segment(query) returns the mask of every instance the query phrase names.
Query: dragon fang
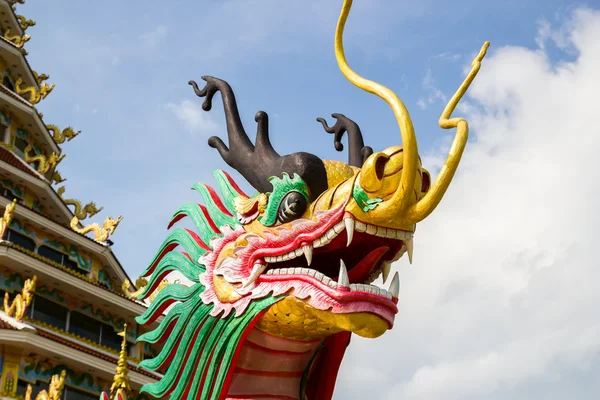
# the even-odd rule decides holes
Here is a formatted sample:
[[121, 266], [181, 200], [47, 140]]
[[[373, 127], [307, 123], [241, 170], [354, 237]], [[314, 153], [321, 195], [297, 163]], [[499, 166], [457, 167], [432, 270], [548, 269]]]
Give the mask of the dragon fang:
[[344, 1], [335, 36], [335, 54], [342, 73], [355, 86], [383, 98], [392, 108], [399, 124], [403, 146], [392, 146], [377, 153], [365, 145], [358, 125], [342, 114], [332, 114], [336, 124], [329, 126], [323, 118], [318, 119], [328, 133], [333, 134], [336, 150], [341, 151], [343, 134], [348, 134], [348, 162], [323, 160], [312, 154], [301, 152], [282, 156], [275, 151], [269, 139], [268, 115], [261, 111], [256, 114], [257, 132], [254, 145], [243, 128], [232, 88], [223, 80], [205, 75], [203, 88], [190, 81], [197, 96], [204, 98], [203, 110], [210, 111], [215, 93], [221, 93], [226, 116], [228, 143], [215, 136], [208, 140], [230, 167], [236, 169], [258, 192], [251, 196], [244, 193], [226, 172], [216, 171], [215, 175], [221, 197], [209, 186], [197, 183], [194, 187], [205, 204], [188, 203], [177, 209], [169, 228], [186, 216], [192, 220], [196, 229], [173, 228], [142, 276], [148, 282], [137, 298], [148, 299], [170, 273], [176, 272], [185, 277], [184, 283], [172, 283], [160, 290], [145, 313], [136, 320], [141, 324], [150, 324], [168, 310], [157, 328], [140, 336], [139, 340], [163, 345], [157, 357], [143, 361], [139, 366], [165, 373], [159, 382], [144, 386], [142, 390], [158, 398], [185, 399], [331, 399], [338, 370], [352, 333], [374, 339], [393, 327], [399, 294], [399, 278], [396, 272], [386, 290], [371, 284], [380, 274], [388, 282], [391, 264], [405, 254], [412, 261], [413, 239], [416, 223], [426, 218], [440, 202], [455, 173], [467, 141], [469, 124], [463, 119], [450, 116], [475, 77], [490, 43], [486, 42], [473, 63], [471, 71], [441, 115], [440, 127], [457, 130], [449, 155], [435, 182], [421, 166], [413, 125], [404, 104], [388, 88], [359, 76], [347, 65], [341, 39], [352, 1]]

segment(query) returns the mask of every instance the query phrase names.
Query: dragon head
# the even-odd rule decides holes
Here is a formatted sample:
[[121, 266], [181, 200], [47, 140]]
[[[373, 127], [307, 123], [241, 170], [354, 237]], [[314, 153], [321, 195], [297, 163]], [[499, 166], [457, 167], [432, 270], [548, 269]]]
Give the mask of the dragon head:
[[348, 133], [348, 162], [325, 160], [307, 152], [279, 155], [270, 143], [267, 113], [256, 113], [257, 133], [254, 145], [242, 126], [233, 90], [225, 81], [209, 76], [201, 77], [207, 83], [201, 90], [195, 82], [190, 82], [198, 96], [204, 98], [203, 110], [210, 111], [215, 93], [221, 92], [227, 121], [228, 145], [220, 137], [211, 137], [208, 145], [217, 149], [226, 163], [240, 173], [258, 191], [252, 196], [245, 194], [227, 173], [218, 170], [215, 174], [221, 197], [209, 185], [194, 185], [205, 204], [188, 203], [176, 211], [169, 228], [186, 216], [191, 218], [197, 230], [173, 229], [142, 276], [149, 281], [138, 298], [147, 299], [170, 272], [178, 271], [190, 284], [172, 284], [162, 289], [138, 323], [150, 323], [172, 306], [157, 329], [141, 336], [139, 340], [165, 344], [157, 358], [143, 361], [141, 365], [153, 369], [168, 368], [162, 381], [143, 388], [155, 397], [220, 399], [226, 394], [240, 346], [250, 329], [257, 329], [270, 335], [298, 341], [322, 340], [323, 346], [307, 368], [301, 391], [309, 398], [330, 398], [333, 388], [326, 381], [334, 380], [350, 332], [373, 339], [393, 327], [399, 293], [399, 278], [396, 272], [387, 290], [371, 284], [380, 274], [387, 281], [391, 263], [406, 254], [411, 261], [416, 223], [427, 217], [440, 202], [456, 170], [467, 140], [468, 127], [465, 119], [449, 117], [475, 76], [488, 46], [487, 42], [473, 63], [473, 68], [442, 114], [440, 125], [444, 128], [457, 128], [457, 134], [445, 164], [434, 183], [421, 165], [413, 125], [404, 104], [387, 88], [358, 76], [346, 63], [341, 38], [352, 1], [345, 0], [336, 33], [335, 46], [338, 63], [343, 73], [353, 84], [382, 98], [390, 104], [398, 120], [403, 146], [391, 146], [377, 153], [365, 145], [358, 124], [341, 114], [331, 114], [337, 122], [331, 128], [323, 118], [318, 118], [327, 132], [334, 134], [335, 149], [342, 151], [341, 138]]
[[[113, 218], [109, 216], [110, 217], [107, 217], [103, 223], [103, 227], [110, 235], [114, 234], [114, 232], [122, 220], [123, 216], [119, 216], [116, 220]], [[92, 215], [91, 212], [90, 215]]]

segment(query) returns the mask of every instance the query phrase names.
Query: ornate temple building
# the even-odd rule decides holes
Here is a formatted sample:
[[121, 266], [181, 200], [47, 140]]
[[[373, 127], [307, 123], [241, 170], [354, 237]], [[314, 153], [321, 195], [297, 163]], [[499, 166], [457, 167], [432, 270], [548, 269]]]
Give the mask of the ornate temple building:
[[63, 147], [80, 133], [69, 127], [59, 127], [46, 123], [46, 118], [35, 107], [54, 90], [54, 84], [47, 83], [48, 75], [36, 72], [28, 63], [25, 45], [30, 38], [27, 32], [36, 23], [16, 13], [16, 7], [24, 0], [0, 0], [0, 217], [0, 303], [0, 356], [0, 399], [33, 398], [43, 390], [55, 391], [55, 397], [68, 400], [99, 399], [103, 390], [110, 394], [119, 385], [133, 399], [142, 385], [160, 379], [156, 374], [138, 367], [138, 363], [147, 356], [156, 353], [153, 349], [135, 342], [139, 329], [134, 318], [147, 309], [127, 291], [136, 289], [111, 249], [110, 237], [122, 219], [96, 216], [101, 210], [92, 202], [84, 206], [77, 200], [67, 199], [58, 168], [64, 157]]

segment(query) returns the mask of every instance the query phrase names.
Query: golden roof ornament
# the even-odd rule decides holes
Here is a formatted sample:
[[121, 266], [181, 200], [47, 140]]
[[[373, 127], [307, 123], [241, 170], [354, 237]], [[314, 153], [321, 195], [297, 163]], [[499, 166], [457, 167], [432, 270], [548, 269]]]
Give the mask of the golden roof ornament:
[[47, 173], [50, 169], [54, 168], [65, 158], [66, 154], [62, 154], [60, 157], [56, 152], [52, 152], [48, 158], [42, 154], [30, 156], [30, 152], [34, 149], [29, 143], [24, 151], [25, 159], [26, 163], [30, 163], [39, 162], [38, 166], [37, 171], [42, 174]]
[[30, 19], [26, 19], [25, 17], [21, 15], [16, 15], [17, 19], [22, 29], [25, 30], [28, 28], [36, 25], [36, 22]]
[[[132, 299], [136, 299], [145, 290], [148, 283], [146, 279], [140, 277], [136, 280], [136, 284], [137, 290], [133, 292], [130, 292], [131, 286], [130, 282], [127, 280], [123, 282], [121, 288], [126, 297]], [[170, 281], [165, 277], [159, 284], [152, 294], [148, 298], [149, 302], [153, 302], [157, 295], [166, 287], [173, 283], [180, 283], [178, 279], [173, 282]]]
[[[34, 400], [60, 400], [62, 396], [62, 392], [64, 388], [64, 383], [66, 376], [66, 372], [67, 371], [63, 370], [60, 375], [56, 375], [52, 376], [48, 392], [45, 390], [40, 391]], [[26, 393], [25, 400], [31, 400], [32, 390], [31, 384], [30, 386], [29, 384]]]
[[15, 83], [15, 89], [16, 93], [22, 96], [29, 93], [29, 102], [34, 105], [38, 103], [43, 99], [45, 99], [50, 92], [55, 88], [55, 84], [49, 85], [45, 83], [41, 85], [39, 90], [32, 86], [24, 88], [21, 88], [21, 84], [23, 84], [23, 79], [19, 77]]
[[6, 29], [4, 33], [3, 37], [7, 40], [13, 43], [17, 48], [21, 49], [25, 43], [29, 41], [32, 38], [28, 35], [25, 35], [21, 36], [17, 34], [18, 35], [11, 35], [9, 29]]
[[51, 124], [46, 125], [48, 131], [52, 132], [52, 137], [57, 144], [62, 144], [66, 141], [70, 141], [81, 133], [81, 131], [75, 132], [72, 127], [67, 127], [61, 131], [59, 127]]
[[4, 302], [4, 312], [10, 317], [14, 318], [20, 322], [25, 314], [27, 308], [31, 303], [35, 289], [37, 278], [38, 277], [34, 275], [31, 279], [27, 279], [24, 284], [24, 286], [21, 293], [17, 294], [13, 300], [12, 304], [9, 305], [9, 292], [5, 293]]
[[[41, 85], [43, 81], [49, 79], [49, 75], [47, 74], [41, 73], [43, 74], [39, 74], [34, 70], [32, 70], [33, 75], [37, 82], [37, 83]], [[43, 114], [39, 113], [41, 117], [41, 115]]]
[[53, 173], [52, 178], [52, 184], [59, 184], [66, 181], [68, 179], [62, 177], [59, 171], [55, 170]]
[[[91, 217], [97, 214], [103, 210], [103, 207], [97, 208], [95, 202], [91, 202], [82, 207], [80, 201], [73, 199], [64, 199], [63, 195], [66, 189], [64, 185], [57, 189], [57, 193], [68, 207], [69, 205], [74, 207], [73, 213], [76, 218], [77, 216], [78, 222], [87, 218], [87, 217]], [[60, 175], [56, 178], [61, 178]]]
[[126, 297], [130, 298], [131, 299], [137, 299], [138, 295], [142, 293], [144, 290], [148, 282], [146, 279], [140, 277], [140, 278], [137, 279], [135, 283], [135, 287], [138, 289], [132, 292], [130, 291], [131, 287], [131, 284], [129, 280], [126, 280], [122, 283], [121, 288]]
[[125, 400], [133, 397], [133, 395], [128, 375], [127, 348], [126, 332], [127, 324], [124, 324], [123, 332], [118, 333], [123, 338], [115, 375], [110, 390], [110, 398], [113, 399], [122, 398], [120, 399]]
[[4, 239], [6, 232], [10, 225], [16, 205], [17, 199], [14, 199], [13, 201], [6, 206], [2, 219], [0, 221], [0, 240]]
[[84, 235], [90, 232], [94, 232], [94, 240], [97, 242], [102, 244], [108, 241], [109, 237], [113, 234], [115, 230], [121, 221], [123, 217], [119, 216], [116, 220], [110, 216], [105, 219], [102, 226], [97, 223], [92, 223], [82, 228], [78, 228], [79, 220], [75, 215], [69, 224], [72, 230], [83, 235]]

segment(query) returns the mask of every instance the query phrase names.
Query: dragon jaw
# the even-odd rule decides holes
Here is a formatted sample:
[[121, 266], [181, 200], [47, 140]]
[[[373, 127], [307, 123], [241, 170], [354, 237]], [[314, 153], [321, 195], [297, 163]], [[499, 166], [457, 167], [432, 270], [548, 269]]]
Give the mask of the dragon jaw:
[[[245, 222], [254, 214], [254, 220], [235, 229], [225, 229], [223, 237], [210, 241], [213, 251], [200, 257], [199, 262], [208, 267], [199, 279], [207, 288], [201, 297], [206, 304], [214, 304], [212, 316], [226, 316], [235, 309], [236, 315], [242, 315], [250, 302], [269, 295], [290, 297], [289, 301], [299, 302], [304, 312], [319, 320], [323, 327], [319, 334], [304, 331], [302, 324], [296, 326], [287, 321], [285, 329], [274, 332], [261, 322], [257, 326], [284, 337], [307, 340], [345, 330], [367, 337], [378, 337], [393, 326], [399, 292], [399, 277], [395, 275], [388, 290], [370, 284], [382, 273], [386, 279], [390, 269], [390, 265], [408, 251], [411, 257], [413, 232], [409, 230], [384, 227], [364, 222], [370, 210], [357, 212], [356, 185], [360, 187], [359, 174], [352, 171], [352, 175], [323, 193], [313, 204], [303, 217], [274, 227], [264, 227], [256, 217], [259, 213], [255, 208], [248, 206], [246, 215], [238, 215], [238, 219]], [[276, 321], [275, 312], [267, 312], [263, 320]], [[381, 200], [380, 208], [384, 209], [385, 201]]]

